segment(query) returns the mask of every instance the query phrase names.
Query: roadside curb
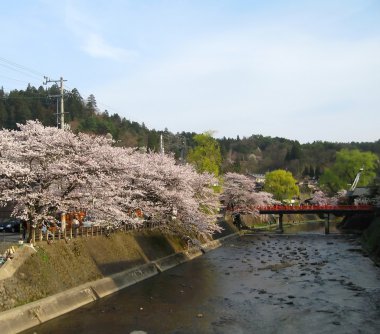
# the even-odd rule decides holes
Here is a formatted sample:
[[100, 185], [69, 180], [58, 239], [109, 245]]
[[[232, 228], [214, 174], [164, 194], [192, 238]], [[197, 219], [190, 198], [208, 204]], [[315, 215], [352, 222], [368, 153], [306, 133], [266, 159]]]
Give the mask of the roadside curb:
[[228, 239], [238, 236], [240, 233], [235, 233], [204, 244], [199, 247], [190, 249], [186, 251], [175, 253], [166, 257], [150, 262], [141, 266], [124, 271], [92, 282], [85, 283], [79, 286], [33, 302], [0, 313], [0, 326], [2, 334], [11, 334], [18, 333], [25, 330], [43, 323], [115, 292], [172, 268], [182, 263], [187, 262], [202, 255], [202, 254], [219, 247]]

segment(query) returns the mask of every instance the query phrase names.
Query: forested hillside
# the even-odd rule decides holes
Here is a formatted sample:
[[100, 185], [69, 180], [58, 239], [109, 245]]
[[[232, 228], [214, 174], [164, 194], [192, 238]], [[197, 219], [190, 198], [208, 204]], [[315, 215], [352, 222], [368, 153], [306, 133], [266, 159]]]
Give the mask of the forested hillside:
[[[380, 140], [368, 143], [334, 143], [321, 141], [305, 144], [289, 139], [257, 135], [253, 135], [249, 137], [225, 138], [218, 139], [220, 146], [223, 160], [222, 165], [222, 172], [232, 171], [244, 173], [263, 173], [279, 168], [289, 170], [298, 178], [304, 176], [317, 177], [323, 172], [324, 168], [331, 165], [334, 161], [336, 152], [344, 148], [373, 152], [380, 156]], [[173, 134], [167, 129], [160, 131], [149, 129], [144, 125], [127, 119], [117, 114], [111, 114], [106, 110], [100, 110], [97, 105], [95, 96], [91, 95], [86, 98], [82, 97], [76, 88], [71, 91], [65, 91], [64, 97], [65, 107], [65, 122], [69, 124], [74, 131], [88, 132], [105, 135], [109, 133], [118, 141], [118, 145], [148, 149], [158, 151], [160, 144], [160, 135], [163, 135], [165, 151], [174, 153], [178, 160], [186, 159], [188, 149], [194, 147], [194, 133], [185, 132]], [[0, 128], [17, 129], [16, 123], [23, 123], [30, 119], [38, 119], [46, 126], [57, 126], [57, 107], [60, 91], [58, 86], [54, 85], [46, 89], [41, 86], [37, 88], [29, 85], [25, 90], [15, 90], [7, 92], [0, 88]]]

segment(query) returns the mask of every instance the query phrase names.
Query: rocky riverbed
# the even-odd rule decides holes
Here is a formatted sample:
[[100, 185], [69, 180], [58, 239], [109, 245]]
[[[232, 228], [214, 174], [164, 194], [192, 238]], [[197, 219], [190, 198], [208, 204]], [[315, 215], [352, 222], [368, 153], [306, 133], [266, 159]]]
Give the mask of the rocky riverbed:
[[106, 298], [30, 330], [25, 333], [66, 333], [72, 331], [79, 333], [129, 333], [139, 330], [148, 333], [332, 333], [380, 333], [380, 268], [362, 253], [359, 241], [356, 237], [344, 235], [281, 235], [257, 234], [239, 238], [195, 260], [177, 267]]

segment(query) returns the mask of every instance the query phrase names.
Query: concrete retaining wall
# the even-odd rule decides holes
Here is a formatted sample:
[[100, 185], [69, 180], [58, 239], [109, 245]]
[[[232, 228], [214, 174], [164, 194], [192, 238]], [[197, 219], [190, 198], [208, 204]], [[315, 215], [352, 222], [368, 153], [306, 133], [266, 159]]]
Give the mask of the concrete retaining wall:
[[1, 267], [0, 274], [0, 280], [5, 279], [11, 277], [27, 258], [29, 254], [35, 253], [36, 251], [33, 247], [25, 245], [16, 252], [14, 254], [12, 259], [8, 259]]
[[129, 270], [124, 271], [96, 281], [86, 283], [82, 285], [28, 304], [0, 313], [0, 334], [9, 334], [18, 333], [22, 331], [35, 326], [85, 305], [98, 299], [118, 291], [124, 288], [169, 269], [195, 258], [206, 252], [216, 248], [222, 245], [226, 239], [236, 236], [236, 233], [202, 245], [201, 249], [197, 248], [174, 254]]

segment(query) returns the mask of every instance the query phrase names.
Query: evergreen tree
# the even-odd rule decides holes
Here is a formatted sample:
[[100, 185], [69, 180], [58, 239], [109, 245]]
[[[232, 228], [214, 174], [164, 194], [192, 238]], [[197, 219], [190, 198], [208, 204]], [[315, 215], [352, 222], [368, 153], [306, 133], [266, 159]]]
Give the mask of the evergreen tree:
[[305, 166], [304, 170], [302, 174], [304, 177], [309, 176], [310, 176], [310, 170], [308, 166]]
[[309, 176], [312, 178], [316, 177], [315, 176], [315, 170], [313, 166], [311, 164], [309, 167]]

